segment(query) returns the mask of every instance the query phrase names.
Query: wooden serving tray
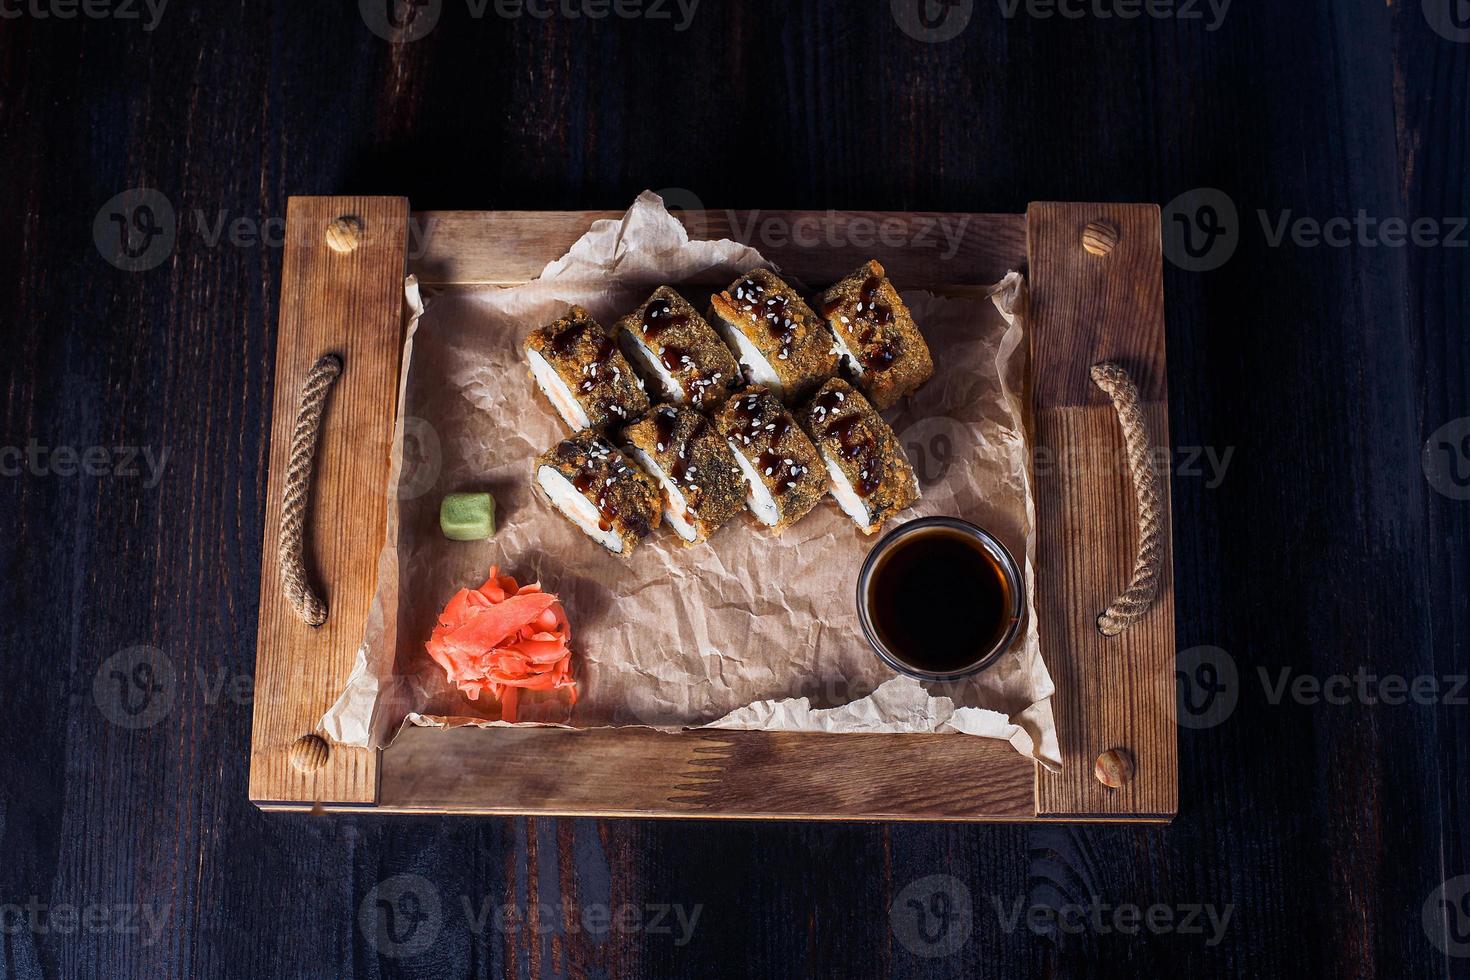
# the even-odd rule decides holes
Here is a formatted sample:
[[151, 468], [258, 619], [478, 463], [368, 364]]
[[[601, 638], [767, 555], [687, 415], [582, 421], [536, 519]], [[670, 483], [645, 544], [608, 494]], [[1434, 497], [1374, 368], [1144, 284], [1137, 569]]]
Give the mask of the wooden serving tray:
[[[1065, 768], [1052, 775], [998, 740], [952, 735], [860, 735], [711, 731], [671, 735], [643, 729], [408, 729], [382, 752], [327, 746], [308, 737], [345, 684], [368, 616], [386, 524], [388, 467], [404, 329], [403, 277], [412, 271], [426, 287], [530, 281], [607, 212], [410, 212], [406, 198], [298, 197], [289, 201], [283, 268], [257, 653], [249, 796], [262, 809], [669, 817], [1007, 821], [1054, 820], [1168, 821], [1177, 809], [1177, 760], [1172, 698], [1175, 644], [1167, 477], [1163, 480], [1165, 553], [1158, 597], [1146, 616], [1117, 638], [1100, 636], [1095, 617], [1128, 583], [1138, 539], [1132, 484], [1121, 459], [1122, 436], [1112, 404], [1089, 380], [1089, 367], [1103, 359], [1121, 363], [1138, 383], [1157, 447], [1169, 446], [1159, 209], [1153, 205], [1037, 203], [1023, 215], [844, 212], [685, 212], [680, 218], [697, 238], [737, 237], [744, 228], [777, 229], [753, 242], [770, 260], [809, 285], [825, 286], [876, 254], [901, 288], [974, 295], [1014, 268], [1027, 268], [1030, 288], [1031, 440], [1036, 451], [1037, 597], [1041, 649], [1057, 686], [1053, 705]], [[330, 394], [319, 443], [305, 542], [309, 575], [331, 610], [320, 628], [304, 626], [283, 597], [276, 557], [286, 467], [301, 384], [318, 357], [339, 353], [346, 367]], [[1119, 747], [1132, 755], [1137, 773], [1119, 789], [1105, 787], [1093, 775], [1098, 754]], [[355, 217], [362, 231], [348, 252], [327, 246], [327, 229], [339, 216]], [[1093, 222], [1117, 232], [1112, 250], [1083, 247], [1083, 231]], [[953, 254], [942, 228], [962, 231]]]

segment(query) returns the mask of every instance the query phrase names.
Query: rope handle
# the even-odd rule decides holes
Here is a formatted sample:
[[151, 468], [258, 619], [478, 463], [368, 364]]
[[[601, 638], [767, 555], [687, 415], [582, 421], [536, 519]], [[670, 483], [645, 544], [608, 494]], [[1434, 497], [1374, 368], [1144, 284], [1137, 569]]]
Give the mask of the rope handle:
[[283, 506], [278, 548], [278, 559], [283, 592], [298, 617], [310, 627], [319, 627], [327, 620], [328, 608], [308, 585], [303, 556], [304, 521], [321, 421], [328, 391], [343, 369], [341, 358], [327, 353], [316, 362], [303, 383], [293, 436], [284, 489]]
[[1139, 547], [1129, 586], [1097, 618], [1098, 631], [1107, 637], [1117, 636], [1144, 616], [1157, 594], [1162, 552], [1161, 481], [1151, 459], [1152, 441], [1138, 388], [1125, 369], [1113, 362], [1103, 362], [1091, 367], [1092, 381], [1111, 398], [1123, 433], [1129, 468], [1133, 482], [1139, 529]]

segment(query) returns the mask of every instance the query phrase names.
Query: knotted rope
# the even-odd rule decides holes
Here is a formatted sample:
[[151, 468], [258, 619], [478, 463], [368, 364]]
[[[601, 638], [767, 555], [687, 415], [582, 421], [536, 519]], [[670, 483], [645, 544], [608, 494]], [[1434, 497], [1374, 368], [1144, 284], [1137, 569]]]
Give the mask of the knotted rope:
[[318, 627], [326, 621], [328, 613], [327, 605], [313, 592], [308, 583], [303, 558], [303, 536], [305, 515], [321, 419], [328, 391], [342, 370], [342, 362], [336, 355], [328, 354], [318, 360], [304, 380], [293, 436], [285, 484], [278, 552], [280, 575], [284, 594], [298, 616], [309, 626]]
[[1139, 546], [1132, 578], [1126, 590], [1112, 602], [1097, 620], [1099, 632], [1109, 637], [1118, 635], [1143, 616], [1156, 596], [1163, 549], [1160, 479], [1151, 459], [1152, 443], [1138, 388], [1126, 371], [1116, 363], [1104, 362], [1091, 367], [1091, 377], [1094, 383], [1111, 398], [1122, 429], [1129, 468], [1134, 486], [1139, 532]]

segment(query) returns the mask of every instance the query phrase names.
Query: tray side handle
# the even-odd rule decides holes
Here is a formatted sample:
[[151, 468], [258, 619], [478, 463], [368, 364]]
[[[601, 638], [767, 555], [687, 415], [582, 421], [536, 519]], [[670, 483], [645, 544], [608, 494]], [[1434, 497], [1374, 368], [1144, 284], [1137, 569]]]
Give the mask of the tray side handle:
[[1092, 367], [1092, 381], [1112, 399], [1123, 436], [1136, 504], [1139, 540], [1132, 576], [1126, 589], [1114, 599], [1098, 617], [1098, 630], [1105, 636], [1116, 636], [1145, 616], [1157, 593], [1163, 535], [1159, 474], [1152, 464], [1153, 443], [1137, 387], [1125, 369], [1115, 363], [1105, 362]]
[[302, 386], [285, 483], [282, 491], [283, 503], [277, 554], [283, 593], [299, 619], [309, 626], [321, 626], [327, 620], [328, 608], [312, 589], [308, 581], [303, 553], [305, 524], [315, 455], [327, 394], [342, 370], [342, 360], [334, 354], [326, 354], [315, 363]]
[[[315, 732], [319, 718], [338, 695], [350, 672], [376, 587], [376, 566], [387, 523], [387, 483], [401, 359], [409, 210], [405, 198], [293, 197], [288, 202], [282, 269], [260, 592], [249, 792], [256, 804], [373, 804], [377, 797], [378, 753], [329, 744]], [[306, 413], [319, 424], [314, 442], [298, 425], [299, 398], [306, 392]], [[331, 360], [350, 365], [325, 399]], [[313, 607], [306, 581], [329, 584], [328, 594]]]
[[[1177, 738], [1174, 717], [1174, 629], [1169, 482], [1160, 481], [1154, 514], [1158, 517], [1156, 593], [1148, 605], [1128, 606], [1131, 626], [1111, 638], [1100, 632], [1097, 611], [1117, 595], [1144, 597], [1126, 590], [1140, 552], [1148, 553], [1148, 525], [1134, 520], [1138, 499], [1126, 460], [1132, 457], [1113, 404], [1093, 380], [1092, 369], [1103, 362], [1117, 365], [1131, 378], [1131, 430], [1148, 458], [1169, 446], [1160, 215], [1157, 205], [1033, 203], [1027, 212], [1033, 437], [1037, 533], [1036, 591], [1042, 651], [1057, 687], [1052, 700], [1063, 764], [1060, 774], [1037, 771], [1037, 816], [1061, 818], [1169, 818], [1178, 806]], [[1103, 767], [1119, 785], [1108, 786], [1097, 776], [1099, 762], [1113, 763]]]

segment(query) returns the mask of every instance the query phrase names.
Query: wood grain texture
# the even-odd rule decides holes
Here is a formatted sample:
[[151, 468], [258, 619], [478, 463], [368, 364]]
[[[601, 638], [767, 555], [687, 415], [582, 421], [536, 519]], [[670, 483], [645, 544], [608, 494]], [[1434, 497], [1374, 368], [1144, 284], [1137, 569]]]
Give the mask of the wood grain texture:
[[[376, 583], [377, 557], [386, 530], [388, 455], [396, 409], [402, 345], [403, 279], [406, 267], [408, 201], [402, 198], [290, 198], [286, 220], [269, 475], [271, 489], [264, 525], [249, 793], [253, 801], [368, 803], [376, 796], [376, 753], [334, 745], [324, 764], [307, 772], [291, 764], [291, 749], [301, 736], [313, 733], [321, 716], [343, 688], [362, 637]], [[317, 359], [329, 352], [341, 357], [345, 369], [329, 393], [319, 436], [304, 536], [307, 567], [330, 612], [319, 629], [302, 623], [283, 594], [275, 546], [280, 532], [282, 493], [302, 381]], [[355, 216], [362, 225], [359, 245], [345, 254], [327, 246], [327, 228], [341, 216]]]
[[[1033, 765], [1004, 742], [949, 736], [826, 735], [817, 733], [707, 732], [672, 734], [643, 729], [573, 731], [554, 729], [503, 730], [466, 727], [452, 730], [406, 729], [382, 755], [380, 809], [493, 814], [852, 820], [1028, 820], [1034, 818]], [[559, 760], [549, 772], [548, 759]]]
[[[693, 239], [731, 239], [756, 248], [790, 277], [805, 283], [826, 285], [839, 280], [880, 251], [889, 276], [908, 288], [990, 286], [1025, 259], [1025, 224], [1021, 215], [921, 212], [745, 210], [693, 210], [678, 207], [677, 195], [666, 201]], [[489, 220], [484, 212], [417, 212], [413, 215], [411, 269], [425, 286], [480, 284], [512, 285], [536, 278], [548, 262], [560, 257], [597, 220], [618, 220], [625, 212], [493, 212]], [[724, 287], [729, 279], [692, 279], [699, 285]]]
[[[1133, 376], [1146, 407], [1156, 459], [1169, 459], [1168, 404], [1159, 212], [1155, 206], [1042, 203], [1028, 208], [1029, 277], [1037, 536], [1036, 587], [1042, 645], [1058, 691], [1052, 701], [1064, 760], [1061, 774], [1037, 773], [1037, 810], [1046, 815], [1115, 814], [1173, 815], [1178, 805], [1177, 745], [1173, 713], [1175, 648], [1172, 556], [1168, 480], [1163, 481], [1164, 546], [1158, 595], [1146, 615], [1116, 638], [1101, 636], [1096, 616], [1129, 582], [1139, 538], [1135, 498], [1117, 415], [1108, 397], [1091, 382], [1087, 371], [1099, 361], [1117, 361]], [[1095, 779], [1092, 763], [1102, 752], [1126, 748], [1138, 766], [1134, 779], [1116, 790]], [[1106, 222], [1118, 231], [1118, 242], [1102, 256], [1084, 248], [1084, 231], [1092, 222]]]
[[[954, 40], [924, 44], [897, 28], [888, 2], [703, 2], [687, 31], [653, 20], [473, 17], [451, 1], [428, 37], [394, 46], [365, 29], [357, 3], [169, 3], [155, 31], [121, 20], [9, 18], [0, 25], [0, 256], [0, 447], [129, 446], [170, 453], [157, 483], [142, 475], [0, 474], [0, 713], [25, 723], [0, 726], [0, 903], [149, 906], [168, 915], [159, 932], [7, 931], [0, 939], [0, 973], [9, 978], [715, 977], [737, 970], [764, 977], [1447, 977], [1468, 973], [1425, 934], [1422, 906], [1445, 878], [1470, 872], [1470, 738], [1465, 705], [1272, 701], [1259, 678], [1371, 674], [1449, 678], [1470, 672], [1470, 509], [1424, 480], [1423, 445], [1470, 406], [1470, 268], [1464, 247], [1275, 246], [1261, 224], [1356, 215], [1447, 220], [1470, 213], [1465, 167], [1470, 47], [1435, 33], [1420, 2], [1237, 0], [1215, 31], [1207, 19], [1014, 17], [980, 2]], [[253, 675], [282, 251], [277, 245], [214, 235], [218, 220], [281, 221], [290, 194], [407, 194], [418, 209], [620, 209], [643, 189], [681, 186], [713, 206], [1022, 212], [1031, 200], [1169, 201], [1192, 188], [1218, 187], [1238, 209], [1235, 253], [1212, 272], [1165, 267], [1178, 649], [1218, 646], [1238, 665], [1238, 703], [1217, 726], [1180, 731], [1180, 815], [1168, 826], [851, 824], [264, 814], [248, 801], [249, 698], [229, 693]], [[104, 201], [143, 185], [171, 200], [181, 225], [171, 254], [151, 271], [125, 273], [98, 256], [89, 232]], [[141, 643], [163, 652], [179, 670], [169, 715], [148, 729], [120, 729], [95, 707], [91, 682], [115, 653]], [[1042, 909], [1202, 904], [1233, 911], [1224, 935], [1010, 926], [1015, 903]], [[357, 923], [377, 884], [403, 874], [423, 877], [443, 900], [443, 927], [421, 954], [383, 956]], [[974, 928], [957, 952], [926, 957], [897, 938], [890, 913], [935, 874], [968, 887]], [[693, 939], [641, 929], [586, 930], [580, 914], [660, 902], [701, 906]], [[478, 928], [461, 900], [531, 911], [568, 906], [575, 912]]]

